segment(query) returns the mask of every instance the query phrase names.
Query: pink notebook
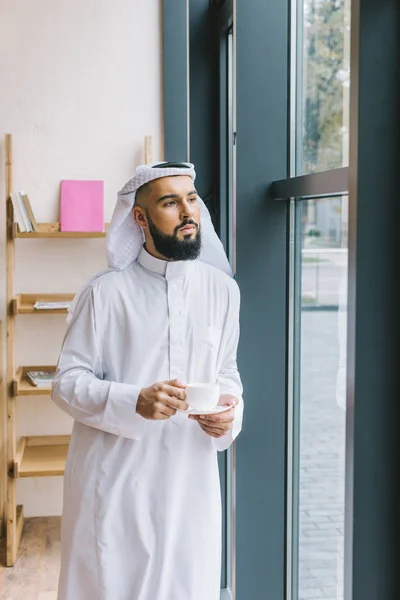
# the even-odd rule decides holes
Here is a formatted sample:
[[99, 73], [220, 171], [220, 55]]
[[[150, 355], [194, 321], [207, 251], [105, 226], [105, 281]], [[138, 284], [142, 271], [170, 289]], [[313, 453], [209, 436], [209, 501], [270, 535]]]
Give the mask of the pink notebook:
[[73, 180], [61, 180], [60, 207], [60, 219], [61, 231], [68, 232], [85, 232], [104, 231], [104, 181]]

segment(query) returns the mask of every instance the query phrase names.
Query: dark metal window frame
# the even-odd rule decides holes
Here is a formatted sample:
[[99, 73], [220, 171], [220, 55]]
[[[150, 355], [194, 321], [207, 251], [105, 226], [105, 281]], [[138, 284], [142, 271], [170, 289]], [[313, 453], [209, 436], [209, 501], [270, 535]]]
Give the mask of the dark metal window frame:
[[324, 198], [329, 197], [347, 195], [349, 187], [349, 167], [344, 167], [337, 169], [324, 171], [316, 173], [289, 178], [273, 182], [269, 189], [269, 194], [271, 198], [277, 200], [300, 199]]

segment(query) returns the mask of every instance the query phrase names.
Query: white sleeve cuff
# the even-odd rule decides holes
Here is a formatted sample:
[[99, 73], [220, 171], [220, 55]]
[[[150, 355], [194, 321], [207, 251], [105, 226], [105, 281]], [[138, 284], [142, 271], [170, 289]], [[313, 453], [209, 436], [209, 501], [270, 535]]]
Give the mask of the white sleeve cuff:
[[107, 423], [108, 429], [114, 429], [113, 434], [136, 440], [140, 440], [145, 432], [146, 426], [146, 420], [136, 413], [136, 407], [139, 394], [141, 390], [138, 386], [123, 383], [111, 382], [110, 385], [104, 418]]

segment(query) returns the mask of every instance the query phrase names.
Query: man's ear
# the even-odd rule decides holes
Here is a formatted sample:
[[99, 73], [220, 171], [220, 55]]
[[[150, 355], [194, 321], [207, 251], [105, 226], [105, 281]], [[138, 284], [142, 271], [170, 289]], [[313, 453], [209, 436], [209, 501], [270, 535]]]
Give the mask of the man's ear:
[[135, 221], [142, 229], [146, 229], [148, 226], [147, 216], [146, 215], [144, 209], [138, 206], [134, 206], [132, 211], [133, 217]]

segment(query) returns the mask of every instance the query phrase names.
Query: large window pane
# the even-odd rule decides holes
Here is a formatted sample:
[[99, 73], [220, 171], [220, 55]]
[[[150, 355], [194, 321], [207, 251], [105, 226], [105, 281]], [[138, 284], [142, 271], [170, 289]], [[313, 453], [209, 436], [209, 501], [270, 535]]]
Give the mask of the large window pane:
[[302, 202], [302, 221], [301, 225], [302, 245], [302, 309], [317, 307], [337, 309], [340, 301], [341, 286], [345, 285], [346, 273], [344, 269], [347, 264], [347, 224], [348, 220], [347, 207], [347, 199], [339, 197], [325, 200], [310, 200]]
[[297, 165], [297, 174], [304, 174], [342, 167], [348, 165], [349, 95], [350, 29], [350, 0], [298, 0], [299, 4], [298, 18], [297, 87], [298, 114]]
[[347, 198], [300, 201], [297, 213], [299, 221], [297, 230], [302, 242], [297, 245], [297, 265], [300, 270], [296, 292], [300, 324], [295, 341], [299, 358], [295, 402], [297, 421], [295, 430], [299, 489], [296, 513], [298, 527], [295, 554], [297, 562], [295, 569], [298, 575], [295, 585], [295, 599], [343, 599], [344, 499], [345, 467], [345, 402], [347, 291]]

